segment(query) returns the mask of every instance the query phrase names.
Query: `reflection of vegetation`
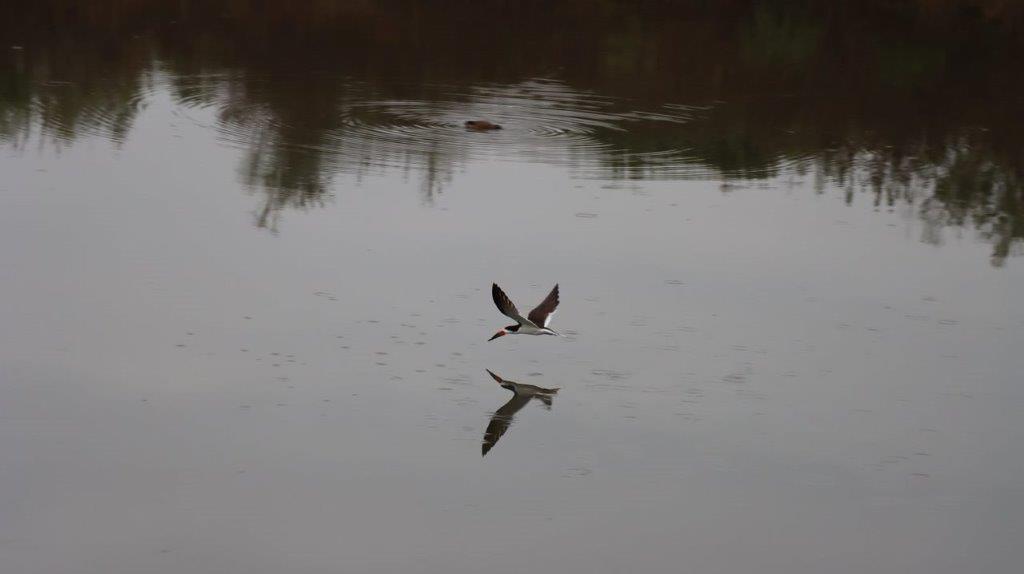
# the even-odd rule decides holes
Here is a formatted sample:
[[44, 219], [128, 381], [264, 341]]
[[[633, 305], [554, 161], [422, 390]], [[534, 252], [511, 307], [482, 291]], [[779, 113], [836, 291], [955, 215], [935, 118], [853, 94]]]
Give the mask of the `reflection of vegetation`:
[[242, 182], [251, 189], [261, 189], [268, 192], [264, 205], [257, 217], [257, 226], [276, 230], [277, 217], [283, 207], [302, 209], [322, 204], [328, 184], [320, 178], [325, 178], [328, 171], [321, 165], [320, 156], [305, 149], [279, 145], [273, 142], [261, 142], [254, 142], [246, 151], [245, 158], [242, 163]]
[[452, 0], [443, 11], [400, 0], [295, 3], [246, 0], [155, 0], [113, 1], [38, 0], [10, 6], [0, 22], [0, 35], [19, 48], [0, 47], [0, 141], [19, 146], [33, 135], [61, 143], [87, 133], [122, 142], [156, 78], [166, 78], [179, 104], [216, 109], [221, 137], [245, 150], [241, 179], [267, 196], [257, 223], [271, 228], [280, 209], [317, 206], [339, 171], [361, 175], [381, 166], [417, 167], [427, 200], [447, 182], [454, 164], [465, 159], [444, 146], [409, 145], [400, 133], [376, 139], [348, 123], [394, 121], [351, 109], [366, 99], [473, 103], [473, 86], [514, 84], [533, 77], [558, 77], [569, 90], [610, 96], [630, 110], [660, 110], [663, 103], [711, 104], [686, 124], [631, 119], [622, 130], [592, 130], [588, 161], [600, 161], [599, 175], [628, 178], [706, 176], [711, 172], [730, 178], [768, 178], [796, 164], [813, 169], [852, 191], [867, 187], [881, 204], [903, 201], [917, 205], [928, 229], [925, 240], [937, 241], [945, 226], [972, 226], [993, 245], [996, 265], [1018, 249], [1024, 236], [1024, 166], [1018, 132], [1024, 111], [1014, 99], [1024, 81], [1016, 70], [1024, 50], [1024, 7], [999, 0], [875, 0], [857, 3], [762, 1], [599, 2], [517, 3], [513, 9], [493, 0]]
[[[1019, 249], [1024, 232], [1024, 184], [1018, 172], [1000, 167], [993, 159], [992, 152], [976, 135], [970, 134], [934, 147], [936, 155], [926, 145], [913, 150], [893, 148], [868, 152], [864, 150], [849, 157], [847, 150], [836, 152], [828, 160], [819, 162], [825, 175], [852, 192], [856, 187], [863, 187], [873, 193], [875, 205], [891, 207], [899, 203], [920, 204], [920, 213], [925, 225], [924, 240], [931, 243], [941, 243], [942, 229], [949, 226], [972, 226], [985, 239], [993, 245], [992, 264], [1000, 267], [1013, 250]], [[851, 202], [854, 196], [851, 192], [846, 199]]]
[[994, 247], [992, 258], [994, 265], [1001, 265], [1015, 246], [1020, 247], [1019, 241], [1024, 235], [1024, 183], [1019, 174], [1013, 173], [996, 165], [987, 154], [980, 153], [978, 149], [966, 145], [951, 147], [948, 162], [941, 169], [937, 178], [933, 196], [925, 201], [922, 211], [928, 223], [934, 226], [945, 225], [963, 225], [969, 220]]
[[[149, 58], [147, 46], [143, 41], [127, 39], [116, 48], [104, 43], [83, 49], [73, 38], [60, 37], [51, 30], [41, 41], [2, 47], [9, 52], [0, 67], [0, 141], [17, 142], [24, 139], [34, 127], [44, 136], [59, 141], [70, 140], [83, 133], [101, 135], [119, 143], [124, 140], [143, 102], [149, 77]], [[6, 38], [16, 38], [26, 32], [0, 34]], [[8, 19], [7, 25], [15, 23]]]
[[755, 9], [752, 23], [741, 39], [745, 58], [766, 67], [787, 68], [793, 69], [797, 66], [805, 65], [816, 52], [821, 33], [819, 21], [794, 17], [791, 10], [773, 10], [771, 4], [761, 4]]
[[[333, 113], [341, 94], [322, 82], [309, 86], [291, 86], [295, 91], [266, 90], [263, 81], [243, 79], [226, 81], [226, 89], [201, 92], [186, 90], [177, 99], [190, 105], [209, 105], [219, 109], [220, 131], [234, 144], [241, 145], [245, 151], [241, 167], [241, 178], [246, 187], [267, 191], [266, 201], [257, 218], [258, 226], [276, 229], [277, 216], [284, 207], [304, 209], [322, 204], [332, 171], [328, 166], [325, 152], [329, 147], [328, 134], [338, 127], [337, 114]], [[295, 98], [296, 93], [301, 94], [302, 106], [286, 103]]]

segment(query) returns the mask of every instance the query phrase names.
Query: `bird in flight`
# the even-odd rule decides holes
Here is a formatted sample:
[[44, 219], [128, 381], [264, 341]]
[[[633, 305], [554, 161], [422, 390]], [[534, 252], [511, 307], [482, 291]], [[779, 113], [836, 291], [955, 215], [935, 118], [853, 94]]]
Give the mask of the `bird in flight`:
[[490, 341], [507, 334], [552, 335], [558, 335], [558, 333], [548, 327], [551, 317], [559, 303], [559, 288], [557, 284], [543, 301], [524, 318], [512, 302], [499, 286], [492, 284], [492, 297], [497, 307], [501, 313], [516, 321], [517, 324], [504, 327], [489, 339]]
[[482, 447], [482, 456], [485, 456], [505, 433], [511, 424], [515, 414], [535, 398], [539, 400], [550, 409], [554, 395], [558, 392], [558, 388], [549, 389], [527, 384], [519, 383], [504, 379], [489, 370], [486, 370], [499, 385], [513, 392], [513, 397], [495, 412], [485, 432]]

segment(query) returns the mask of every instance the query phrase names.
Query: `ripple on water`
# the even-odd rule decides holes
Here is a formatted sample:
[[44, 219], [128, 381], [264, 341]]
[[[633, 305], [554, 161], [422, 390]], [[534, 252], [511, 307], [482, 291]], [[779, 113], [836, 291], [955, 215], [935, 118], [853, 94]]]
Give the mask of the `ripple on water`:
[[[123, 143], [129, 132], [137, 115], [144, 109], [154, 93], [155, 86], [147, 77], [138, 82], [134, 81], [85, 84], [80, 82], [52, 79], [40, 82], [35, 95], [30, 104], [31, 113], [40, 124], [42, 133], [57, 140], [70, 141], [81, 135], [89, 135], [106, 139], [116, 144]], [[77, 102], [73, 107], [67, 104], [71, 101]]]
[[[601, 178], [632, 176], [671, 178], [707, 177], [714, 171], [698, 162], [680, 143], [687, 124], [698, 120], [711, 108], [668, 103], [654, 109], [639, 109], [634, 103], [571, 88], [560, 80], [533, 79], [517, 83], [468, 87], [437, 85], [406, 86], [417, 98], [380, 98], [380, 89], [355, 81], [324, 82], [331, 91], [329, 101], [319, 100], [304, 109], [298, 103], [309, 100], [304, 82], [235, 77], [228, 75], [176, 79], [174, 86], [177, 103], [186, 110], [210, 111], [222, 142], [252, 151], [297, 150], [319, 155], [319, 164], [328, 170], [364, 172], [396, 168], [412, 168], [435, 171], [481, 159], [566, 165], [576, 177]], [[504, 129], [482, 132], [464, 128], [467, 119], [486, 119], [502, 125]], [[653, 130], [662, 130], [666, 137], [642, 139]], [[294, 113], [281, 114], [283, 106]]]

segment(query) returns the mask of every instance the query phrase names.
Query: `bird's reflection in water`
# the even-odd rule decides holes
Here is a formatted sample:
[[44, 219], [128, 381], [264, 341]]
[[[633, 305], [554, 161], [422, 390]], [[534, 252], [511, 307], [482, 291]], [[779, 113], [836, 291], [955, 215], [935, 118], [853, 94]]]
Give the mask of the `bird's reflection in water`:
[[505, 433], [511, 424], [516, 413], [534, 399], [541, 401], [547, 408], [551, 408], [554, 395], [558, 392], [558, 388], [544, 388], [533, 385], [519, 383], [504, 379], [491, 371], [486, 370], [500, 386], [513, 392], [513, 397], [495, 412], [485, 432], [482, 447], [482, 456], [485, 456]]

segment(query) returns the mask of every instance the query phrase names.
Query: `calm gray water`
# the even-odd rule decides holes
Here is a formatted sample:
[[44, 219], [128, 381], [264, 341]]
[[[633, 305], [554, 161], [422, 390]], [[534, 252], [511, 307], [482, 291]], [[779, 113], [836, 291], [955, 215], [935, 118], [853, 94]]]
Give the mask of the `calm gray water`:
[[[877, 167], [889, 144], [784, 148], [762, 160], [711, 161], [696, 142], [714, 137], [735, 103], [704, 98], [632, 97], [579, 86], [571, 72], [419, 81], [388, 67], [374, 80], [316, 68], [309, 74], [243, 71], [202, 60], [187, 74], [160, 52], [149, 53], [130, 81], [120, 68], [89, 69], [65, 80], [33, 57], [59, 44], [43, 37], [6, 52], [8, 89], [0, 148], [0, 568], [11, 573], [658, 572], [737, 573], [1014, 572], [1024, 558], [1024, 315], [1019, 237], [999, 226], [1020, 216], [1018, 203], [992, 221], [943, 201], [942, 159], [923, 165], [906, 158]], [[563, 301], [551, 325], [567, 336], [488, 338], [507, 322], [490, 301], [492, 281], [528, 310], [559, 282]], [[561, 389], [550, 404], [527, 402], [486, 457], [480, 454], [490, 417], [512, 397], [484, 369], [519, 382]], [[460, 122], [480, 116], [501, 122], [501, 132], [466, 133]], [[1007, 198], [1020, 197], [1019, 180], [996, 169]], [[769, 116], [741, 131], [786, 134]], [[970, 124], [952, 138], [972, 150], [968, 134], [988, 132]]]

